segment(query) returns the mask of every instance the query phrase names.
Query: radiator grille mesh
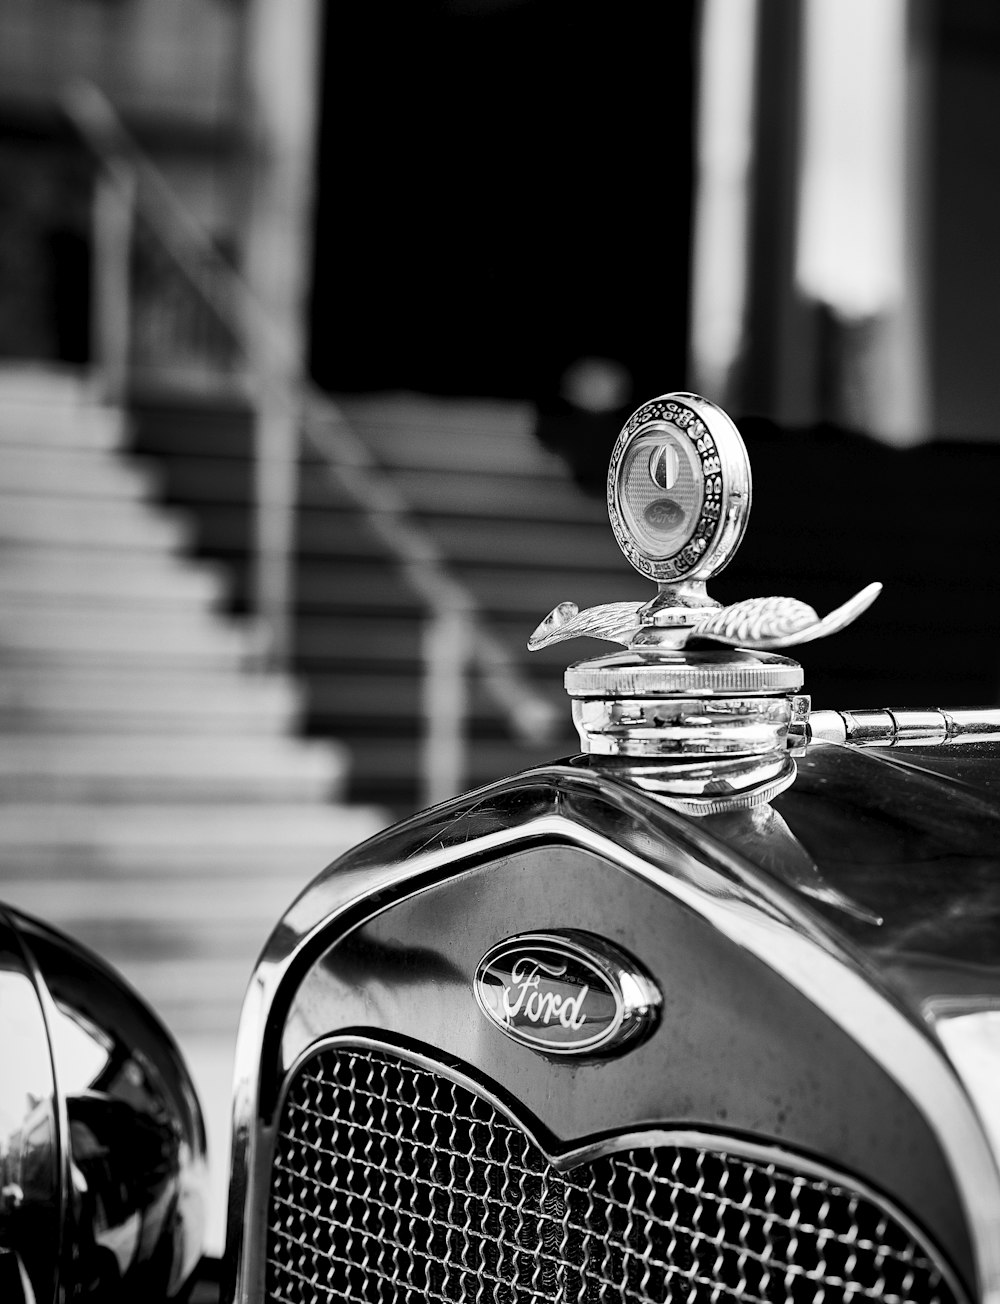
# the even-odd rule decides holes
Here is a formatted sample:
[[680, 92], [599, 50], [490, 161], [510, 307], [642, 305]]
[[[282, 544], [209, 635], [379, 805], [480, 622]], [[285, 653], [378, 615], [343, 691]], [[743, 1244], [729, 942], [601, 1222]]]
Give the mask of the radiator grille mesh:
[[425, 1301], [513, 1304], [541, 1301], [654, 1304], [664, 1301], [821, 1304], [869, 1301], [951, 1304], [953, 1297], [938, 1272], [907, 1231], [867, 1198], [833, 1183], [743, 1158], [692, 1147], [635, 1148], [558, 1174], [526, 1135], [483, 1099], [448, 1079], [382, 1052], [335, 1047], [307, 1062], [286, 1100], [273, 1168], [267, 1247], [267, 1298], [270, 1304], [421, 1304]]

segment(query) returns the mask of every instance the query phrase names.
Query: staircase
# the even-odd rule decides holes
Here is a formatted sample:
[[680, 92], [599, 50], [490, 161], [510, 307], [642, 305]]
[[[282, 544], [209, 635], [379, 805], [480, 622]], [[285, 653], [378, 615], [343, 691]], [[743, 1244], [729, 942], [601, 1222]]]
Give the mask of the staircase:
[[[609, 651], [609, 645], [589, 641], [528, 655], [526, 637], [556, 602], [569, 598], [583, 605], [643, 595], [644, 584], [626, 564], [609, 530], [605, 504], [580, 492], [560, 459], [542, 449], [534, 435], [534, 411], [528, 403], [440, 398], [400, 394], [344, 398], [338, 404], [412, 507], [418, 525], [437, 543], [453, 572], [477, 598], [492, 630], [511, 650], [536, 688], [550, 700], [563, 730], [547, 743], [519, 743], [477, 682], [473, 681], [469, 787], [579, 749], [561, 681], [567, 660]], [[316, 736], [334, 736], [348, 744], [352, 759], [348, 793], [357, 801], [388, 803], [401, 813], [419, 806], [418, 761], [424, 611], [362, 516], [334, 484], [319, 459], [307, 453], [302, 464], [297, 546], [295, 671], [304, 688], [306, 728]], [[238, 593], [245, 595], [248, 518], [247, 414], [229, 411], [189, 413], [180, 421], [175, 408], [147, 403], [137, 415], [134, 447], [159, 469], [167, 503], [185, 503], [196, 521], [196, 548], [201, 555], [228, 566]]]
[[92, 403], [78, 378], [46, 372], [0, 372], [0, 853], [4, 864], [0, 899], [66, 930], [117, 966], [153, 1004], [194, 1062], [215, 1134], [220, 1218], [227, 1141], [232, 1047], [242, 997], [254, 961], [275, 920], [303, 886], [333, 858], [383, 825], [387, 817], [375, 808], [340, 805], [346, 786], [346, 752], [335, 744], [296, 738], [300, 699], [290, 680], [248, 671], [253, 649], [245, 629], [220, 612], [226, 595], [219, 572], [186, 559], [189, 526], [150, 502], [157, 493], [152, 473], [125, 460], [122, 416]]

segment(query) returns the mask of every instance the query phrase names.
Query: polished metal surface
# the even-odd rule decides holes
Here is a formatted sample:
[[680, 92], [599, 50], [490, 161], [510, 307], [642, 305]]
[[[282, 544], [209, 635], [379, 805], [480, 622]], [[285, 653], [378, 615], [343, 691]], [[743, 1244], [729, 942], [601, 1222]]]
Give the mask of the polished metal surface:
[[323, 1046], [296, 1068], [281, 1109], [268, 1220], [266, 1299], [270, 1302], [396, 1301], [504, 1299], [512, 1304], [590, 1298], [634, 1304], [660, 1304], [667, 1298], [763, 1301], [777, 1296], [793, 1304], [860, 1300], [886, 1304], [949, 1304], [963, 1295], [943, 1263], [903, 1216], [842, 1176], [822, 1174], [779, 1152], [741, 1155], [739, 1140], [654, 1135], [624, 1137], [583, 1155], [552, 1156], [513, 1115], [458, 1073], [387, 1048], [348, 1042]]
[[[59, 1265], [59, 1301], [170, 1300], [182, 1298], [201, 1254], [207, 1180], [204, 1126], [194, 1087], [174, 1042], [156, 1018], [116, 974], [86, 950], [37, 921], [11, 911], [11, 921], [39, 979], [53, 1063], [62, 1141], [60, 1252], [47, 1266]], [[43, 1124], [47, 1097], [40, 1093], [36, 1110], [39, 1127]]]
[[[706, 814], [722, 809], [769, 801], [794, 779], [795, 765], [789, 753], [800, 732], [802, 670], [798, 663], [772, 653], [741, 651], [723, 653], [716, 651], [657, 652], [630, 650], [570, 666], [564, 680], [572, 703], [572, 717], [586, 754], [663, 761], [656, 779], [656, 791], [693, 815]], [[755, 757], [754, 765], [737, 765], [738, 783], [734, 785], [733, 757]], [[788, 735], [795, 724], [795, 739]]]
[[572, 718], [587, 752], [592, 755], [668, 757], [675, 754], [688, 759], [699, 756], [766, 755], [782, 750], [793, 714], [788, 698], [714, 698], [609, 699], [585, 699], [573, 701]]
[[[723, 761], [740, 754], [788, 756], [804, 739], [801, 703], [802, 670], [797, 664], [765, 650], [808, 642], [844, 628], [873, 602], [881, 586], [872, 584], [822, 620], [810, 606], [789, 597], [750, 598], [724, 608], [707, 594], [706, 581], [725, 566], [743, 538], [751, 502], [749, 461], [739, 431], [720, 409], [695, 395], [667, 394], [642, 406], [629, 418], [613, 450], [608, 477], [608, 507], [614, 534], [630, 563], [660, 586], [651, 601], [611, 603], [581, 612], [573, 602], [560, 602], [533, 633], [527, 646], [533, 651], [581, 634], [624, 643], [627, 651], [570, 666], [565, 681], [583, 751], [596, 756], [660, 757], [664, 763], [661, 788], [667, 796], [677, 762], [693, 755]], [[692, 793], [690, 771], [683, 776], [685, 808], [698, 815], [724, 809], [726, 797], [707, 774], [702, 793]], [[779, 790], [765, 762], [757, 783], [745, 782], [732, 809], [771, 800]], [[773, 704], [767, 708], [738, 699], [766, 694]], [[794, 777], [794, 760], [782, 768]]]
[[723, 607], [706, 592], [706, 581], [723, 569], [740, 544], [747, 525], [752, 498], [749, 459], [739, 431], [724, 412], [701, 396], [672, 392], [643, 405], [627, 421], [612, 452], [606, 493], [613, 532], [628, 561], [643, 575], [658, 582], [660, 590], [651, 601], [609, 603], [582, 611], [570, 600], [559, 603], [532, 633], [527, 647], [535, 651], [572, 637], [591, 636], [626, 645], [680, 649], [693, 639], [734, 647], [769, 649], [793, 646], [833, 634], [856, 620], [878, 596], [882, 585], [873, 582], [821, 620], [811, 606], [791, 597], [754, 597]]
[[751, 475], [746, 450], [735, 426], [721, 409], [696, 395], [676, 393], [659, 397], [641, 406], [626, 422], [612, 453], [608, 479], [608, 506], [613, 532], [628, 561], [642, 574], [657, 581], [672, 583], [703, 579], [722, 570], [742, 539], [751, 503]]
[[[808, 748], [797, 783], [777, 801], [784, 837], [765, 836], [757, 809], [688, 822], [606, 766], [553, 766], [498, 784], [397, 827], [339, 861], [300, 897], [273, 934], [250, 986], [239, 1034], [227, 1296], [250, 1301], [264, 1298], [261, 1256], [278, 1106], [297, 1059], [340, 1026], [382, 1026], [478, 1065], [488, 1049], [488, 1077], [555, 1127], [561, 1109], [570, 1109], [567, 1137], [629, 1124], [631, 1092], [661, 1092], [659, 1107], [635, 1099], [636, 1119], [664, 1109], [677, 1073], [696, 1070], [718, 1050], [740, 1076], [724, 1122], [713, 1113], [713, 1127], [727, 1129], [748, 1100], [749, 1074], [771, 1064], [784, 1086], [760, 1089], [761, 1116], [738, 1124], [743, 1133], [787, 1136], [812, 1154], [850, 1155], [850, 1167], [896, 1195], [944, 1245], [977, 1299], [1000, 1300], [1000, 1175], [977, 1108], [942, 1035], [952, 993], [968, 990], [967, 959], [975, 958], [977, 991], [1000, 988], [996, 954], [969, 934], [978, 916], [972, 902], [1000, 880], [996, 811], [929, 770], [914, 786], [912, 768], [927, 758], [908, 753], [905, 768], [872, 752], [824, 746]], [[713, 1019], [732, 1008], [734, 1020], [716, 1047], [704, 1040], [697, 1056], [672, 1056], [653, 1074], [632, 1061], [673, 1043], [659, 1032], [638, 1050], [598, 1071], [560, 1084], [528, 1049], [504, 1057], [469, 1030], [483, 1025], [468, 980], [483, 947], [457, 966], [440, 953], [443, 945], [475, 948], [481, 935], [507, 936], [531, 882], [552, 906], [562, 848], [599, 858], [606, 870], [657, 895], [677, 923], [670, 946], [627, 948], [656, 969], [691, 944], [686, 992], [702, 1004], [691, 1026], [707, 1037]], [[568, 923], [585, 907], [610, 923], [619, 888], [590, 871], [558, 897]], [[940, 1173], [892, 1177], [892, 1164], [912, 1161], [922, 1128], [945, 1159]], [[684, 1120], [682, 1100], [714, 1099], [731, 1076], [723, 1066], [697, 1089], [691, 1083], [670, 1109], [671, 1120]], [[826, 1110], [840, 1110], [856, 1091], [858, 1115], [834, 1135], [806, 1139]], [[798, 1015], [781, 1015], [782, 993], [793, 993], [817, 1025], [803, 1043]], [[840, 1036], [824, 1075], [816, 1041], [821, 1025]], [[663, 931], [663, 920], [637, 902], [622, 918]], [[740, 1015], [744, 1000], [779, 1020], [764, 1035], [754, 1016]], [[950, 753], [970, 784], [976, 772], [969, 748]], [[907, 861], [917, 844], [927, 847], [929, 876]], [[727, 947], [723, 969], [700, 958], [714, 945]], [[796, 1082], [792, 1062], [808, 1048], [807, 1078]], [[930, 927], [926, 947], [914, 950], [916, 918]], [[708, 989], [728, 968], [734, 985], [712, 997]], [[500, 862], [524, 864], [523, 879], [507, 881]], [[886, 1105], [875, 1110], [875, 1065], [887, 1092]], [[744, 1033], [770, 1056], [737, 1048]], [[426, 898], [423, 942], [412, 920]], [[839, 835], [845, 809], [857, 812], [856, 824]], [[743, 976], [739, 956], [757, 967]]]
[[582, 611], [571, 601], [562, 601], [546, 616], [527, 641], [529, 650], [535, 651], [571, 638], [593, 637], [635, 648], [646, 646], [681, 648], [694, 639], [724, 646], [767, 650], [799, 645], [840, 632], [860, 616], [880, 594], [882, 585], [872, 582], [821, 620], [813, 608], [793, 598], [771, 597], [745, 599], [725, 607], [706, 601], [702, 610], [680, 605], [628, 602], [602, 604]]
[[493, 945], [476, 967], [474, 993], [478, 1006], [488, 1020], [516, 1042], [550, 1056], [590, 1057], [615, 1053], [652, 1032], [662, 998], [654, 983], [633, 958], [597, 935], [567, 930], [560, 932], [520, 934]]
[[640, 756], [617, 757], [615, 763], [602, 756], [598, 761], [616, 781], [629, 783], [672, 810], [699, 818], [754, 809], [765, 815], [770, 808], [768, 804], [790, 786], [796, 778], [796, 763], [789, 753], [769, 751], [761, 755], [742, 755], [699, 759], [696, 755], [673, 763], [665, 776], [661, 754], [655, 753], [647, 759]]
[[61, 1233], [65, 1194], [63, 1178], [64, 1133], [60, 1126], [54, 1072], [43, 1005], [44, 998], [32, 966], [8, 917], [0, 910], [0, 1044], [4, 1049], [3, 1071], [0, 1075], [0, 1283], [11, 1301], [34, 1299], [39, 1304], [53, 1304], [58, 1289]]
[[887, 709], [825, 710], [811, 712], [808, 722], [808, 737], [817, 741], [850, 744], [854, 746], [900, 747], [983, 742], [1000, 739], [1000, 708], [956, 709]]
[[751, 694], [772, 696], [796, 692], [802, 686], [803, 674], [800, 664], [787, 658], [768, 653], [742, 652], [737, 655], [710, 651], [657, 653], [650, 651], [630, 651], [592, 659], [569, 666], [565, 675], [565, 688], [572, 698], [607, 698], [613, 694], [627, 699], [638, 698], [681, 697], [730, 698]]
[[529, 638], [527, 645], [529, 650], [536, 651], [570, 638], [591, 637], [628, 645], [641, 628], [639, 613], [646, 604], [644, 601], [603, 604], [581, 611], [575, 602], [565, 601], [558, 604], [538, 626]]
[[[586, 756], [529, 772], [433, 810], [381, 835], [329, 868], [291, 907], [271, 937], [249, 987], [238, 1043], [226, 1296], [243, 1304], [298, 1300], [667, 1299], [879, 1299], [891, 1304], [955, 1295], [1000, 1304], [1000, 957], [1000, 712], [897, 711], [809, 712], [798, 666], [759, 650], [803, 643], [849, 624], [878, 594], [873, 584], [825, 619], [792, 598], [758, 598], [720, 608], [705, 587], [738, 546], [749, 505], [749, 470], [729, 418], [693, 395], [667, 395], [640, 409], [622, 431], [609, 474], [609, 507], [618, 540], [635, 567], [660, 585], [651, 602], [557, 607], [531, 638], [536, 648], [585, 632], [628, 644], [625, 652], [569, 669], [567, 679]], [[654, 1025], [609, 1056], [570, 1058], [544, 1043], [585, 1030], [583, 966], [559, 989], [558, 963], [533, 940], [576, 932], [621, 949], [661, 996]]]
[[768, 649], [796, 646], [828, 636], [844, 629], [864, 613], [881, 592], [882, 584], [873, 581], [846, 602], [821, 619], [810, 606], [795, 599], [785, 598], [752, 598], [732, 604], [699, 623], [693, 631], [693, 636], [729, 646]]

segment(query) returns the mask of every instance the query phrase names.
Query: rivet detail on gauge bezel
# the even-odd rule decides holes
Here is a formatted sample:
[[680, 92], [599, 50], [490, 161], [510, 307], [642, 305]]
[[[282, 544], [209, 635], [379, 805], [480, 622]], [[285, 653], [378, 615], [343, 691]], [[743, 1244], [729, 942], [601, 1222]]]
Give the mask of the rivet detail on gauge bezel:
[[[740, 436], [724, 412], [705, 400], [697, 399], [703, 414], [677, 394], [654, 399], [637, 409], [621, 432], [611, 455], [607, 485], [608, 510], [615, 537], [625, 556], [638, 572], [664, 584], [709, 576], [722, 569], [741, 541], [750, 507], [750, 468]], [[656, 557], [643, 550], [624, 521], [620, 499], [621, 475], [627, 454], [636, 440], [660, 428], [673, 439], [688, 440], [699, 461], [702, 478], [702, 498], [697, 517], [678, 552], [666, 557]]]

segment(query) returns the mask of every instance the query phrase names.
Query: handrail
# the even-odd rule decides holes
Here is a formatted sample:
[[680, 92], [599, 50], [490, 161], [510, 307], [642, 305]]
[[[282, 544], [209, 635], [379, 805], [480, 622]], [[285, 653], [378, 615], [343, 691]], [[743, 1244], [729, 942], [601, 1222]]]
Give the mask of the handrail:
[[[128, 131], [110, 101], [92, 83], [74, 83], [62, 96], [63, 109], [123, 205], [140, 214], [146, 227], [248, 360], [253, 361], [248, 331], [269, 363], [269, 375], [296, 377], [292, 385], [275, 384], [268, 376], [259, 377], [258, 406], [279, 413], [323, 460], [326, 470], [363, 512], [372, 531], [395, 560], [410, 589], [439, 626], [456, 630], [456, 617], [461, 623], [470, 657], [479, 668], [487, 692], [520, 740], [538, 743], [550, 739], [559, 713], [532, 685], [503, 644], [490, 631], [476, 597], [452, 572], [434, 540], [419, 526], [408, 503], [331, 397], [302, 375], [301, 363], [253, 290], [216, 249], [211, 239]], [[274, 627], [286, 621], [290, 592], [261, 596], [258, 579], [258, 604], [273, 608], [259, 613]], [[450, 794], [462, 776], [441, 774], [425, 794], [435, 799]], [[274, 564], [288, 566], [288, 558], [257, 556], [258, 575]], [[290, 529], [272, 523], [270, 532], [284, 539], [287, 552]], [[258, 527], [258, 551], [264, 552], [267, 526]], [[289, 513], [294, 509], [290, 500], [282, 504]]]

